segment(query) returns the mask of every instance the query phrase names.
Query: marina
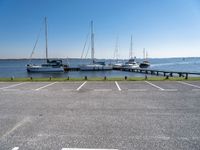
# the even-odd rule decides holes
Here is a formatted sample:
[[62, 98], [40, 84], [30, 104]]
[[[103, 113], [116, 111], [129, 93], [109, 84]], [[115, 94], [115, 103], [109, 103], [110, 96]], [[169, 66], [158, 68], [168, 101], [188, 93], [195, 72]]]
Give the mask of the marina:
[[200, 150], [200, 41], [200, 2], [196, 0], [123, 0], [28, 0], [0, 0], [0, 16], [1, 20], [0, 31], [0, 150]]

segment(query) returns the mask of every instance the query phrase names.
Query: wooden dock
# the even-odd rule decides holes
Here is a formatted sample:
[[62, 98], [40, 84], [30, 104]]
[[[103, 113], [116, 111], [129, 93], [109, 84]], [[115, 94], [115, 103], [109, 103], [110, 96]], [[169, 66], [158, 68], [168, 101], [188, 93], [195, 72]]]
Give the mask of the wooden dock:
[[[154, 75], [159, 76], [166, 76], [171, 77], [176, 76], [188, 78], [189, 75], [195, 75], [199, 76], [200, 74], [200, 73], [194, 72], [189, 72], [173, 71], [160, 70], [150, 69], [144, 69], [140, 68], [128, 69], [122, 68], [118, 68], [116, 69], [112, 69], [114, 70], [125, 71], [139, 73]], [[71, 71], [80, 71], [80, 68], [78, 67], [67, 67], [69, 68], [65, 68], [65, 70], [66, 72]]]
[[68, 68], [64, 68], [65, 72], [72, 71], [80, 71], [80, 68], [78, 67], [66, 67]]

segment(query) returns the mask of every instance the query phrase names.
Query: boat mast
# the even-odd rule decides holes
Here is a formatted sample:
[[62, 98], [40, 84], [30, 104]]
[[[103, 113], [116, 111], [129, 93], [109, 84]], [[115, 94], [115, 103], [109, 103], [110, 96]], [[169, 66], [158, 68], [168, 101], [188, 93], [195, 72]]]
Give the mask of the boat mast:
[[48, 42], [47, 35], [48, 37], [47, 28], [47, 17], [45, 17], [45, 33], [46, 47], [46, 59], [48, 63]]
[[148, 58], [148, 52], [146, 50], [146, 61]]
[[132, 36], [131, 34], [131, 38], [130, 49], [129, 56], [131, 60], [133, 57], [133, 47]]
[[114, 54], [114, 60], [115, 58], [118, 62], [118, 48], [119, 50], [118, 41], [118, 36], [116, 39], [115, 51]]
[[145, 61], [146, 57], [145, 54], [146, 56], [145, 49], [145, 48], [143, 48], [143, 58]]
[[93, 63], [94, 61], [94, 39], [93, 26], [93, 21], [91, 21], [91, 57]]

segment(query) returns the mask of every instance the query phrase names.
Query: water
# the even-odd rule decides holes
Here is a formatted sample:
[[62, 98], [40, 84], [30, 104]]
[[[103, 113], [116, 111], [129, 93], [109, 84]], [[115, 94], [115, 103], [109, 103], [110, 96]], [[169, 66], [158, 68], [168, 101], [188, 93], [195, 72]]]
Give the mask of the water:
[[[63, 73], [28, 73], [26, 70], [26, 64], [28, 64], [29, 60], [25, 59], [11, 59], [9, 60], [0, 60], [0, 77], [51, 77], [49, 76], [56, 77], [82, 77], [86, 76], [91, 77], [105, 77], [103, 76], [112, 77], [125, 77], [123, 76], [133, 77], [144, 76], [144, 74], [135, 73], [131, 72], [113, 71], [92, 71], [88, 72], [84, 71], [75, 71]], [[155, 69], [171, 71], [179, 71], [192, 72], [196, 72], [200, 73], [200, 57], [196, 58], [184, 58], [186, 59], [179, 58], [175, 58], [155, 59], [148, 59], [151, 63], [151, 65], [150, 69]], [[65, 64], [69, 63], [71, 67], [76, 67], [80, 64], [86, 64], [90, 62], [92, 60], [86, 59], [87, 60], [75, 59], [64, 59], [63, 62]], [[41, 64], [45, 62], [45, 60], [39, 59], [34, 59], [31, 63], [37, 64]], [[112, 60], [105, 60], [107, 64], [111, 63], [114, 61]], [[142, 60], [137, 60], [140, 61]]]

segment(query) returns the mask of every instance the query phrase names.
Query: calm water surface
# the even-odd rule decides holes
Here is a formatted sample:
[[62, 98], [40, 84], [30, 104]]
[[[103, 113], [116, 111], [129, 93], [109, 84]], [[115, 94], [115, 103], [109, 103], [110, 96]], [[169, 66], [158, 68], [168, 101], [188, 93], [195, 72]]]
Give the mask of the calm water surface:
[[[66, 77], [70, 76], [71, 77], [82, 77], [86, 76], [91, 77], [105, 77], [103, 76], [112, 77], [121, 77], [126, 76], [133, 77], [144, 76], [144, 74], [134, 73], [130, 72], [114, 71], [92, 71], [88, 72], [84, 71], [75, 71], [63, 73], [28, 73], [26, 70], [26, 65], [29, 61], [30, 60], [22, 59], [10, 59], [8, 60], [0, 60], [0, 77], [13, 77], [11, 76], [18, 77], [48, 77], [52, 76], [53, 77]], [[199, 72], [200, 74], [200, 57], [198, 58], [184, 58], [186, 59], [179, 58], [175, 58], [155, 59], [148, 59], [151, 63], [151, 69], [155, 69], [173, 71], [180, 71], [195, 72]], [[84, 60], [78, 59], [63, 59], [63, 63], [65, 64], [69, 63], [71, 67], [76, 67], [80, 64], [86, 64], [92, 61], [88, 59]], [[45, 63], [45, 60], [41, 59], [35, 59], [31, 61], [35, 64], [40, 64]], [[113, 60], [105, 60], [107, 64], [114, 62]], [[122, 60], [125, 62], [128, 60]], [[139, 63], [141, 60], [138, 59]]]

